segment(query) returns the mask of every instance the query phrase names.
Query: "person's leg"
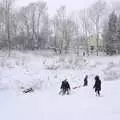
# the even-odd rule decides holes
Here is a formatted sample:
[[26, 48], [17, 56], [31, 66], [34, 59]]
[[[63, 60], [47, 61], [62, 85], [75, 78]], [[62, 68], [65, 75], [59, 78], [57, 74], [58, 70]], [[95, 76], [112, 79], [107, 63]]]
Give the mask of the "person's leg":
[[98, 96], [98, 89], [96, 89], [95, 92], [96, 92], [96, 96]]
[[100, 90], [98, 90], [98, 96], [100, 96]]
[[65, 90], [67, 89], [64, 89], [64, 93], [65, 95], [67, 91]]
[[67, 89], [67, 95], [69, 95], [69, 89]]
[[97, 90], [95, 89], [96, 97], [97, 95]]
[[65, 94], [67, 94], [67, 89], [65, 89]]
[[63, 89], [61, 89], [59, 93], [60, 95], [63, 94]]
[[62, 94], [63, 96], [66, 92], [64, 88], [63, 90], [63, 94]]

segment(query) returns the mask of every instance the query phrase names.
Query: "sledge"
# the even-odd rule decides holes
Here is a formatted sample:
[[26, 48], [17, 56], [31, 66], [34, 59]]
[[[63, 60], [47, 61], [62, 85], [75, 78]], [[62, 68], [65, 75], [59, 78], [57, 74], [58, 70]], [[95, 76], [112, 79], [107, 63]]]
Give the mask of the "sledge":
[[76, 89], [82, 87], [80, 86], [76, 86], [71, 89]]
[[34, 92], [34, 89], [32, 88], [27, 88], [29, 89], [25, 89], [23, 92], [23, 93], [27, 93]]

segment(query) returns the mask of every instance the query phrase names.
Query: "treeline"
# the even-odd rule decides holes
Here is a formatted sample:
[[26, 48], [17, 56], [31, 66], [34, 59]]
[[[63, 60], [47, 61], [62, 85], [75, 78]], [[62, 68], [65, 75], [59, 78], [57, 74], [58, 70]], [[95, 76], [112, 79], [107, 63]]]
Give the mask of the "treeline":
[[[94, 36], [96, 41], [96, 52], [98, 56], [99, 50], [99, 42], [102, 38], [104, 42], [102, 50], [109, 54], [112, 47], [116, 45], [112, 45], [113, 37], [115, 41], [119, 41], [119, 20], [120, 22], [118, 15], [120, 6], [114, 4], [112, 7], [104, 1], [100, 0], [97, 1], [88, 8], [74, 12], [68, 14], [66, 11], [66, 7], [62, 6], [56, 10], [56, 14], [51, 17], [49, 16], [48, 11], [47, 3], [42, 1], [38, 2], [31, 3], [28, 5], [24, 7], [17, 9], [15, 5], [15, 1], [11, 0], [1, 0], [0, 3], [0, 49], [8, 49], [9, 51], [9, 55], [12, 49], [21, 50], [25, 50], [48, 49], [53, 49], [56, 53], [61, 54], [65, 53], [66, 54], [73, 52], [74, 52], [79, 55], [81, 50], [84, 50], [89, 56], [90, 52], [90, 48], [88, 41], [90, 36]], [[119, 48], [115, 48], [111, 50], [113, 51], [112, 52]], [[116, 12], [111, 12], [114, 10]]]
[[103, 35], [105, 48], [107, 55], [111, 55], [118, 54], [120, 53], [120, 14], [117, 14], [114, 10], [109, 16], [108, 22], [105, 24], [104, 28], [103, 32], [104, 30]]

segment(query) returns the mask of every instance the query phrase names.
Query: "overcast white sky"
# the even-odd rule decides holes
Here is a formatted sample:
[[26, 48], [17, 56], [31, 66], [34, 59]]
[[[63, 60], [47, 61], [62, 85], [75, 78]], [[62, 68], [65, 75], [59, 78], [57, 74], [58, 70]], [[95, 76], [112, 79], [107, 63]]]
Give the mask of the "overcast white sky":
[[[85, 8], [89, 6], [94, 2], [97, 0], [43, 0], [47, 2], [48, 8], [50, 14], [54, 14], [57, 8], [58, 9], [61, 5], [65, 5], [67, 8], [67, 9], [69, 12], [79, 10], [83, 8]], [[17, 0], [17, 4], [18, 6], [22, 6], [26, 5], [31, 2], [40, 1], [38, 0]], [[120, 0], [106, 0], [107, 2], [118, 1]]]

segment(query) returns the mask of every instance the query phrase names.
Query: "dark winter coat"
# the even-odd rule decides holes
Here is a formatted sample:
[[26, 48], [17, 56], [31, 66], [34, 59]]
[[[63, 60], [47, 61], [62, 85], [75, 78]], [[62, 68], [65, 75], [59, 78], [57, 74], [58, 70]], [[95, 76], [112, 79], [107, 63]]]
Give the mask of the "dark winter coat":
[[95, 86], [94, 84], [95, 91], [101, 91], [101, 80], [100, 79], [96, 79], [95, 82]]
[[69, 83], [65, 80], [62, 82], [61, 89], [66, 89], [66, 90], [70, 89], [70, 87]]
[[82, 86], [87, 86], [88, 84], [88, 79], [87, 81], [88, 77], [87, 75], [84, 80], [84, 85]]

